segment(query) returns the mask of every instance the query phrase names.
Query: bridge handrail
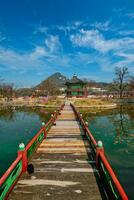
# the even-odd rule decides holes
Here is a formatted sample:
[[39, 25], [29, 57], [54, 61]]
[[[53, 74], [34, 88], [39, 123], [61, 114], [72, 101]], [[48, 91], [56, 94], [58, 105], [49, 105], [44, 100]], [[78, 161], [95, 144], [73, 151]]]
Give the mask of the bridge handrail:
[[101, 169], [102, 167], [102, 170], [98, 170], [101, 171], [103, 170], [103, 173], [100, 173], [100, 175], [103, 181], [104, 180], [104, 178], [107, 183], [106, 182], [106, 187], [108, 191], [109, 195], [112, 198], [110, 199], [115, 199], [119, 200], [120, 199], [124, 200], [128, 200], [128, 198], [124, 190], [115, 174], [112, 168], [105, 155], [103, 151], [102, 150], [99, 154], [98, 159], [98, 169]]
[[107, 194], [110, 198], [111, 199], [115, 199], [128, 200], [128, 198], [124, 190], [119, 181], [106, 157], [105, 152], [103, 147], [99, 147], [98, 144], [90, 131], [87, 124], [84, 121], [81, 115], [77, 110], [73, 104], [70, 104], [74, 111], [79, 121], [82, 126], [84, 131], [88, 138], [95, 156], [96, 162], [96, 167], [98, 168], [99, 174], [103, 184], [105, 190]]
[[16, 166], [21, 159], [22, 159], [22, 155], [18, 155], [17, 157], [11, 165], [7, 170], [4, 175], [4, 176], [1, 177], [0, 182], [0, 187], [2, 184], [6, 179], [11, 172]]
[[87, 124], [85, 122], [82, 117], [73, 104], [71, 104], [71, 106], [73, 109], [76, 115], [80, 122], [83, 127], [84, 131], [87, 133], [91, 140], [94, 146], [96, 147], [97, 143], [93, 136], [88, 128]]
[[[27, 171], [27, 168], [29, 160], [31, 156], [37, 148], [38, 146], [42, 141], [42, 140], [46, 138], [47, 134], [47, 133], [50, 128], [54, 123], [58, 115], [63, 108], [65, 104], [62, 104], [60, 108], [52, 114], [50, 119], [49, 120], [39, 131], [31, 140], [26, 146], [23, 150], [19, 150], [18, 152], [18, 156], [17, 157], [10, 166], [0, 179], [0, 200], [6, 200], [10, 193], [14, 187], [19, 178], [23, 172]], [[33, 147], [31, 152], [29, 156], [28, 153], [28, 152], [33, 145]]]

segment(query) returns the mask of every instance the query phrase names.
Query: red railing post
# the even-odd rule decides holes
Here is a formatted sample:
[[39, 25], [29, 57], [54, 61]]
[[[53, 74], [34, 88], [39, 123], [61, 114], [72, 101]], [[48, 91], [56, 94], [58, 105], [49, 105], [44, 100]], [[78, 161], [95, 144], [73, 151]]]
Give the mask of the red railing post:
[[61, 110], [60, 111], [59, 109], [58, 114], [61, 115]]
[[27, 171], [28, 162], [27, 155], [27, 150], [26, 152], [24, 143], [20, 143], [19, 145], [18, 156], [21, 155], [22, 155], [22, 170], [23, 172]]
[[55, 121], [54, 115], [55, 114], [51, 114], [51, 120], [53, 126]]
[[80, 113], [78, 117], [79, 119], [80, 125], [82, 125], [81, 118], [82, 120], [82, 114]]
[[84, 124], [84, 128], [85, 134], [86, 134], [88, 127], [88, 123], [87, 120]]
[[54, 113], [53, 124], [54, 125], [56, 125], [57, 111], [55, 109]]
[[100, 152], [104, 153], [104, 149], [102, 141], [98, 141], [97, 143], [96, 150], [96, 165], [98, 169], [98, 159]]
[[45, 128], [45, 122], [42, 122], [42, 128], [44, 132], [44, 138], [45, 140], [47, 136], [47, 132]]

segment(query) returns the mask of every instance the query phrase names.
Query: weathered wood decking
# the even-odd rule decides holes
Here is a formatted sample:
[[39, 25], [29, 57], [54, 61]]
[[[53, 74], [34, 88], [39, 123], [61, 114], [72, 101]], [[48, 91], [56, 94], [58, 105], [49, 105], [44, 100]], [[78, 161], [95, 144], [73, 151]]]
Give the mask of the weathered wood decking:
[[60, 115], [58, 117], [56, 121], [56, 125], [51, 128], [46, 139], [42, 142], [37, 151], [30, 162], [34, 164], [35, 171], [30, 177], [27, 173], [22, 175], [22, 176], [12, 192], [9, 197], [10, 200], [41, 200], [45, 199], [56, 200], [71, 200], [75, 199], [94, 200], [98, 200], [102, 199], [98, 185], [96, 181], [97, 179], [97, 172], [88, 141], [87, 141], [79, 124], [76, 120], [74, 113], [70, 105], [66, 104]]

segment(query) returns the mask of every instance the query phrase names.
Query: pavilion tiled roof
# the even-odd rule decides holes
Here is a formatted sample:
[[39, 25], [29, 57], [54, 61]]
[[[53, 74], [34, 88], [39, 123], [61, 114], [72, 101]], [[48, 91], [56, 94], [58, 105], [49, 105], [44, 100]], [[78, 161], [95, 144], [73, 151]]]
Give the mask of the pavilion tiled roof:
[[66, 85], [71, 84], [72, 84], [78, 83], [85, 84], [85, 82], [77, 77], [75, 74], [72, 78], [72, 79], [66, 81]]

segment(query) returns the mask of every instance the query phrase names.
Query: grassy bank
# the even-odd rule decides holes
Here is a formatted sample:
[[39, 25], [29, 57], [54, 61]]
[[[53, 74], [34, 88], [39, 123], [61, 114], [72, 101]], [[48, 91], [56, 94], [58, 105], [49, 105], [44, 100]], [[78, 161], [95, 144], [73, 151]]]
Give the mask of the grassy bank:
[[115, 104], [112, 100], [100, 99], [94, 99], [88, 98], [84, 98], [82, 99], [75, 99], [71, 100], [74, 104], [76, 107], [82, 107], [80, 108], [84, 107], [91, 108], [97, 107], [96, 108], [98, 107], [99, 108], [115, 108], [117, 106], [116, 103]]
[[11, 101], [4, 101], [0, 102], [0, 108], [9, 107], [7, 106], [11, 107], [9, 106], [20, 107], [18, 106], [22, 107], [20, 106], [29, 107], [33, 107], [33, 106], [37, 107], [35, 106], [40, 107], [60, 107], [62, 103], [63, 105], [64, 101], [64, 100], [65, 99], [52, 97], [47, 100], [41, 100], [37, 98], [32, 98], [27, 100], [22, 98], [20, 99], [15, 99]]

